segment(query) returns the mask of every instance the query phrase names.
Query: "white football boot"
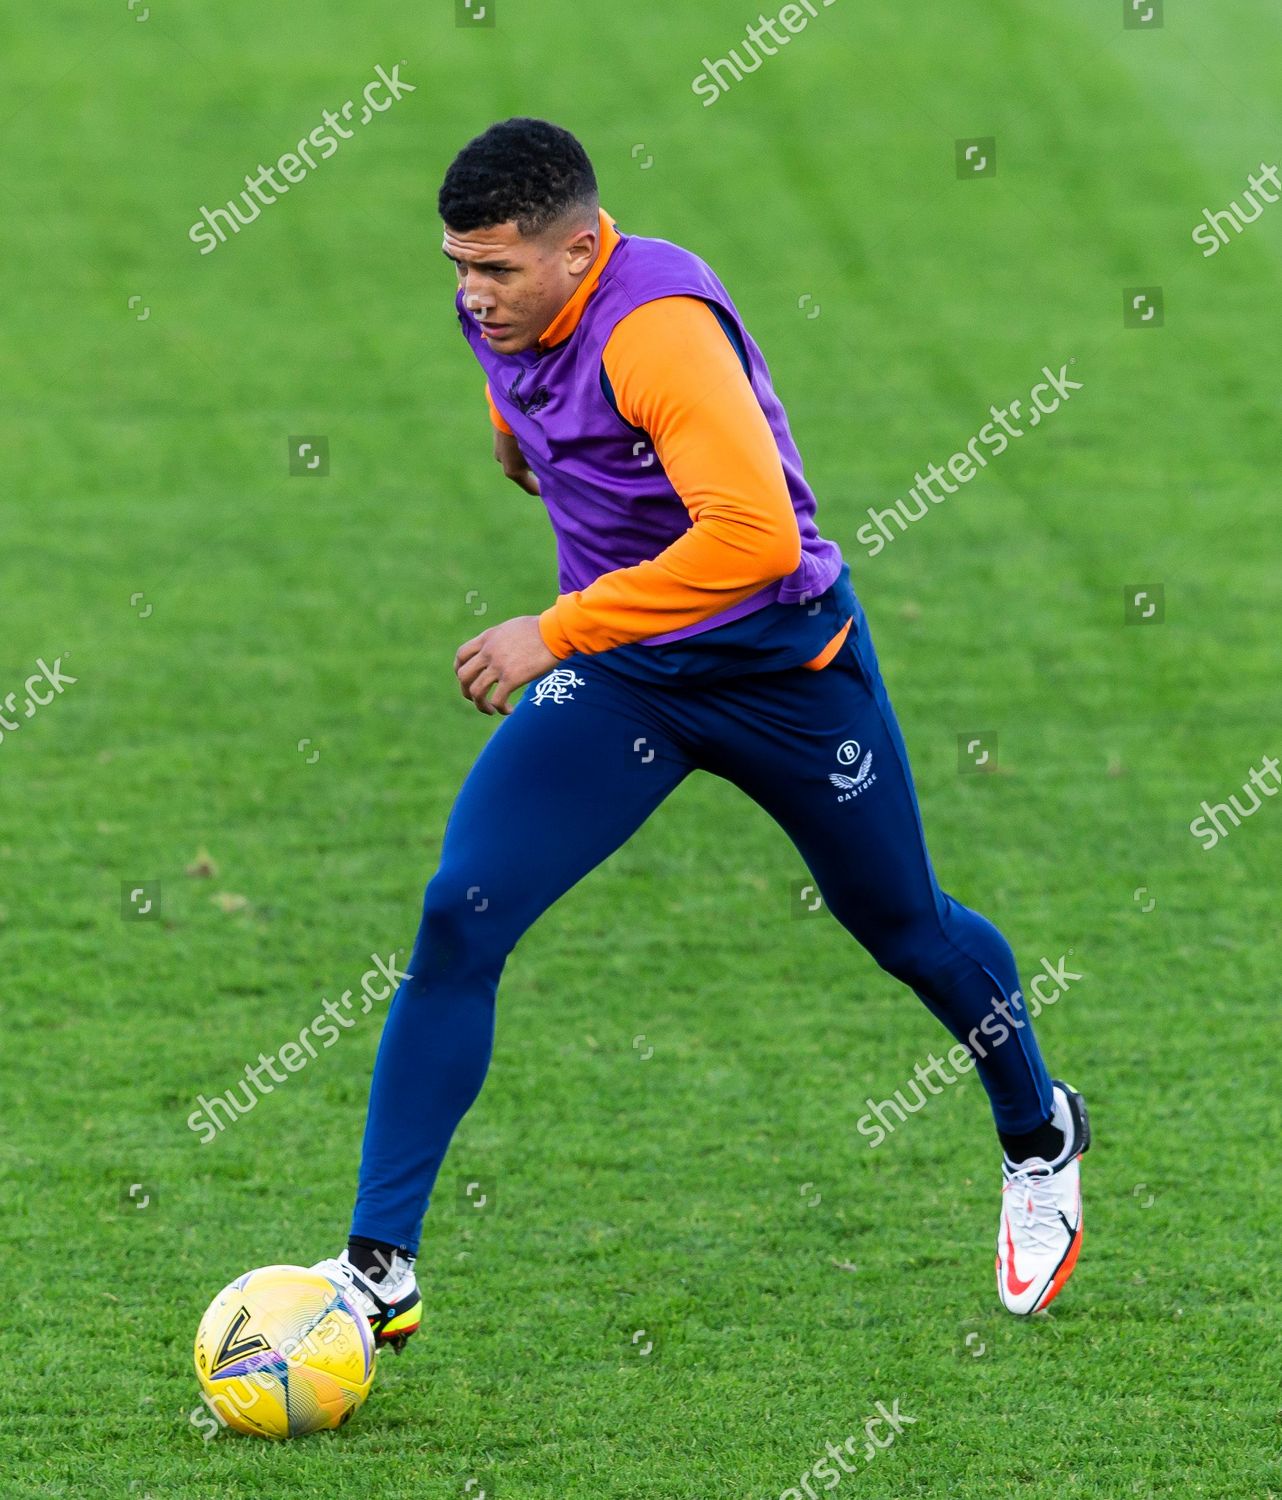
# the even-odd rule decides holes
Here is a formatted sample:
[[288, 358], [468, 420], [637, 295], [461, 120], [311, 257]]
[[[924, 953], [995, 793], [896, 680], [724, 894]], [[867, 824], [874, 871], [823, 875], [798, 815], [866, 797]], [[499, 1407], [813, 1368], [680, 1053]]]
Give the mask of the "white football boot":
[[1059, 1294], [1075, 1267], [1082, 1240], [1082, 1204], [1079, 1160], [1090, 1144], [1090, 1126], [1083, 1097], [1061, 1081], [1053, 1080], [1054, 1114], [1051, 1121], [1063, 1131], [1065, 1148], [1053, 1162], [1035, 1156], [1016, 1165], [1003, 1156], [1004, 1187], [997, 1246], [996, 1275], [999, 1298], [1010, 1312], [1025, 1315], [1043, 1310]]
[[321, 1261], [311, 1268], [332, 1281], [339, 1289], [347, 1292], [355, 1304], [368, 1318], [377, 1349], [390, 1346], [399, 1354], [420, 1324], [422, 1302], [413, 1269], [413, 1261], [398, 1251], [394, 1253], [391, 1266], [382, 1281], [373, 1282], [350, 1263], [346, 1247], [338, 1257]]

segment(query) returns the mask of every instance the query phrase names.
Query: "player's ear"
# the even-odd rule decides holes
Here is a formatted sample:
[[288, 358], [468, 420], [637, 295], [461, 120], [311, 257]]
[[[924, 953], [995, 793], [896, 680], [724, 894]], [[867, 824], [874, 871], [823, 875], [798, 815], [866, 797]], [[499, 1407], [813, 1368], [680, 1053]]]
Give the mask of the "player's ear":
[[598, 227], [584, 227], [575, 231], [565, 245], [565, 252], [567, 269], [573, 275], [578, 276], [586, 272], [596, 259], [599, 237]]

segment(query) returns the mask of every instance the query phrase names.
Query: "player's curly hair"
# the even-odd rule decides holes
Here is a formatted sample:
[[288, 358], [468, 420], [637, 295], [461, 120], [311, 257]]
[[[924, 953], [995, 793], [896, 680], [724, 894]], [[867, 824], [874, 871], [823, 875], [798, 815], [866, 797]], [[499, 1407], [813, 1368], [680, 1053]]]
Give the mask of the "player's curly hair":
[[518, 116], [495, 124], [468, 143], [458, 154], [446, 172], [438, 197], [438, 211], [444, 223], [454, 230], [488, 228], [514, 220], [521, 236], [535, 236], [576, 208], [595, 213], [598, 205], [598, 188], [592, 165], [581, 144], [571, 133], [547, 121]]

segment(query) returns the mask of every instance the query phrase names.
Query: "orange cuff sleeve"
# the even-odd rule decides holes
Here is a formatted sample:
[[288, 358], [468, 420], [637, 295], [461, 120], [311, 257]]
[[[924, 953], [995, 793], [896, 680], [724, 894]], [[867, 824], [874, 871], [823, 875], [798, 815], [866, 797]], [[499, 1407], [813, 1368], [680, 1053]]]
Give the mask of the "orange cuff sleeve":
[[485, 387], [485, 395], [492, 424], [500, 432], [512, 435], [512, 429], [499, 412], [494, 402], [488, 381]]

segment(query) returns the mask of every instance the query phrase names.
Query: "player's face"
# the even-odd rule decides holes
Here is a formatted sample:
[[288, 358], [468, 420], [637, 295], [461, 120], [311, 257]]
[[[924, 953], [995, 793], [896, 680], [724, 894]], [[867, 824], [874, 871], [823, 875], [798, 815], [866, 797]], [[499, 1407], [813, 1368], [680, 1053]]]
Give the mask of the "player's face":
[[595, 260], [599, 236], [598, 229], [553, 227], [539, 235], [524, 238], [513, 221], [489, 228], [455, 231], [445, 225], [443, 251], [455, 264], [459, 287], [464, 291], [465, 305], [477, 319], [490, 346], [501, 354], [515, 354], [535, 347], [542, 332], [561, 310]]

